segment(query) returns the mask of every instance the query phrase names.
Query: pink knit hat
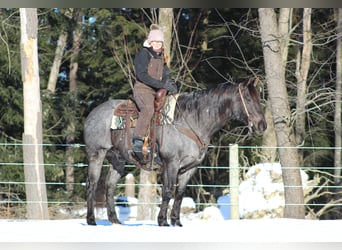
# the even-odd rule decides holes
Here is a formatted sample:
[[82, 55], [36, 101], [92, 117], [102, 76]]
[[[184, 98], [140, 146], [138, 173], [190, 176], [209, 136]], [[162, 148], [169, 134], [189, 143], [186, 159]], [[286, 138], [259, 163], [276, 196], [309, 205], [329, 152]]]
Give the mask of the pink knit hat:
[[147, 40], [150, 44], [153, 41], [159, 41], [164, 42], [164, 35], [163, 33], [156, 24], [152, 24], [150, 27], [150, 30]]

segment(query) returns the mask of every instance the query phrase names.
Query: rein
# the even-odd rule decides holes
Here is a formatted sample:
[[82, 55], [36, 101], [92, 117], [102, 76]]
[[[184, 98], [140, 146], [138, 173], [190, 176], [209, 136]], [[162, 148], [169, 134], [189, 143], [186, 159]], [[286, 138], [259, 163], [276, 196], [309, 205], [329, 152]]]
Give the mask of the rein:
[[242, 85], [240, 83], [239, 86], [239, 92], [242, 104], [247, 116], [248, 124], [248, 128], [250, 132], [252, 131], [253, 123], [250, 116], [246, 105], [245, 98], [243, 98], [243, 97], [240, 86]]
[[244, 98], [242, 94], [240, 86], [242, 85], [239, 84], [238, 88], [239, 92], [242, 102], [244, 109], [248, 118], [249, 121], [250, 116], [246, 105], [245, 102]]
[[246, 105], [245, 100], [242, 94], [241, 87], [240, 88], [241, 84], [239, 84], [238, 88], [241, 100], [246, 114], [248, 119], [248, 126], [250, 130], [253, 125], [251, 122], [250, 115]]
[[[188, 127], [177, 124], [174, 124], [175, 128], [182, 133], [190, 138], [195, 141], [198, 146], [203, 149], [204, 148], [206, 148], [209, 144], [203, 142], [203, 141], [198, 135], [190, 126]], [[241, 84], [239, 84], [238, 87], [239, 93], [243, 106], [243, 107], [248, 119], [248, 124], [249, 129], [254, 125], [251, 123], [250, 114], [247, 108], [246, 101], [245, 103], [245, 98], [243, 97], [241, 88]]]
[[[180, 125], [181, 124], [175, 124], [173, 121], [173, 124], [178, 131], [179, 131], [190, 138], [191, 139], [196, 142], [196, 143], [199, 147], [201, 150], [207, 147], [210, 144], [208, 144], [204, 142], [203, 141], [188, 123], [189, 122], [186, 122], [188, 126], [188, 127]], [[178, 102], [176, 102], [177, 107], [178, 106]], [[185, 121], [186, 121], [186, 118], [183, 117]]]
[[196, 133], [193, 129], [183, 126], [175, 124], [174, 124], [177, 130], [179, 131], [190, 138], [195, 141], [198, 146], [202, 149], [203, 148], [205, 148], [209, 145], [205, 143], [201, 140], [201, 139]]

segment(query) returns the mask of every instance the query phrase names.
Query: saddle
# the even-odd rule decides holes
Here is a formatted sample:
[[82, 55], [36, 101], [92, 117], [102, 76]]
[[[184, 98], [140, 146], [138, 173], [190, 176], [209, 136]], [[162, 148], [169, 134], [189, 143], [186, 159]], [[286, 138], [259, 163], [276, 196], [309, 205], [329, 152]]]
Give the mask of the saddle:
[[121, 104], [114, 110], [114, 115], [120, 117], [126, 117], [128, 114], [130, 118], [137, 119], [139, 115], [139, 111], [133, 99], [128, 99], [128, 101]]
[[[136, 123], [135, 121], [139, 116], [139, 110], [135, 102], [132, 98], [130, 98], [125, 102], [120, 104], [114, 111], [114, 116], [119, 117], [126, 120], [127, 122], [127, 117], [131, 122], [130, 124], [126, 124], [124, 125], [129, 125], [129, 127], [135, 127]], [[163, 125], [161, 119], [162, 116], [161, 111], [165, 105], [167, 100], [166, 91], [165, 89], [160, 89], [157, 93], [154, 102], [154, 108], [156, 120], [156, 125]]]
[[[162, 110], [165, 105], [167, 101], [167, 92], [164, 88], [157, 91], [156, 96], [154, 102], [154, 115], [150, 123], [150, 127], [149, 132], [145, 140], [143, 149], [144, 159], [145, 158], [143, 162], [136, 162], [139, 166], [146, 170], [151, 170], [149, 167], [148, 169], [144, 166], [148, 163], [153, 161], [156, 150], [156, 143], [155, 127], [158, 126], [163, 125], [162, 116], [163, 118]], [[114, 111], [114, 116], [117, 121], [118, 117], [121, 123], [120, 126], [126, 129], [126, 136], [130, 150], [132, 146], [131, 143], [131, 134], [129, 129], [136, 126], [137, 119], [139, 116], [139, 110], [135, 102], [131, 97], [125, 102], [120, 104]], [[144, 149], [147, 149], [149, 147], [151, 148], [151, 153]]]

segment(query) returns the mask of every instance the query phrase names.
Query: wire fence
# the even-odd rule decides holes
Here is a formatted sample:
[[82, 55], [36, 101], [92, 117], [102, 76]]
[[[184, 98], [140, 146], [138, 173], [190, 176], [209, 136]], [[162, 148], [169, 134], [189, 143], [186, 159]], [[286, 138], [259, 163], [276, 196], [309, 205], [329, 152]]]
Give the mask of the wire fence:
[[[341, 198], [332, 199], [334, 195], [341, 193], [342, 185], [336, 185], [336, 179], [341, 179], [341, 176], [335, 176], [334, 171], [338, 168], [334, 166], [325, 165], [323, 166], [301, 166], [300, 169], [306, 172], [310, 178], [315, 179], [310, 186], [310, 190], [311, 199], [303, 205], [315, 209], [315, 207], [342, 207], [342, 202]], [[3, 166], [12, 167], [22, 167], [26, 164], [23, 162], [18, 162], [2, 161], [0, 158], [0, 205], [10, 206], [15, 205], [24, 205], [31, 202], [17, 197], [12, 191], [14, 186], [21, 186], [25, 189], [25, 185], [34, 184], [38, 184], [33, 182], [6, 180], [1, 178], [1, 169]], [[227, 190], [238, 189], [241, 182], [245, 179], [244, 175], [250, 166], [239, 164], [241, 161], [241, 156], [237, 154], [239, 167], [238, 181], [231, 185], [232, 181], [228, 177], [226, 183], [220, 183], [188, 184], [187, 188], [216, 189]], [[41, 183], [47, 186], [55, 186], [63, 188], [67, 185], [72, 185], [85, 190], [86, 184], [85, 178], [82, 182], [67, 183], [64, 181], [48, 181]], [[77, 204], [82, 206], [86, 206], [86, 200], [72, 201], [61, 198], [59, 199], [48, 199], [47, 203], [50, 205]], [[199, 166], [198, 170], [216, 170], [228, 172], [232, 172], [232, 167], [228, 161], [225, 166]], [[342, 148], [332, 147], [295, 147], [299, 150], [313, 151], [328, 151], [333, 155], [334, 150], [341, 150]], [[42, 144], [43, 147], [69, 147], [81, 149], [86, 145], [77, 143], [78, 144]], [[245, 146], [238, 146], [239, 150], [249, 150], [276, 149], [280, 147]], [[0, 148], [17, 147], [21, 147], [32, 144], [12, 143], [0, 143]], [[65, 168], [68, 164], [65, 162], [59, 162], [57, 163], [43, 163], [44, 167], [60, 167]], [[128, 186], [134, 185], [137, 189], [145, 184], [138, 183], [129, 184], [120, 181], [117, 186], [124, 189]], [[86, 162], [77, 162], [73, 164], [73, 168], [84, 168], [88, 166]], [[216, 205], [217, 203], [211, 201], [207, 202], [196, 201], [196, 206], [211, 205]], [[223, 149], [229, 151], [230, 146], [210, 146], [211, 149]], [[135, 169], [135, 165], [126, 165], [125, 169]], [[157, 188], [161, 188], [161, 184], [154, 184]], [[108, 167], [108, 164], [104, 164], [104, 167]], [[295, 188], [298, 186], [286, 186]], [[161, 203], [157, 202], [154, 204], [158, 205]], [[231, 203], [229, 205], [237, 205]]]

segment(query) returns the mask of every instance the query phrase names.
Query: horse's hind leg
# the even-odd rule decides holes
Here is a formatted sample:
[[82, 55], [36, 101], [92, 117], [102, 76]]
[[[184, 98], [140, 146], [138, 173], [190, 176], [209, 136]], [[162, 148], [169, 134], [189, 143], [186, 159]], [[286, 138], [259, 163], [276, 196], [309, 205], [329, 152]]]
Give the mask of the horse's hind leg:
[[90, 225], [96, 225], [95, 217], [94, 212], [94, 203], [95, 193], [97, 186], [97, 184], [101, 174], [101, 170], [104, 158], [107, 150], [104, 149], [98, 150], [87, 148], [86, 151], [87, 151], [88, 161], [88, 174], [86, 190], [87, 202], [87, 224]]
[[110, 168], [108, 172], [106, 183], [106, 198], [107, 212], [108, 220], [113, 224], [121, 224], [117, 216], [115, 209], [115, 202], [114, 197], [115, 193], [116, 185], [122, 174], [121, 174], [116, 170], [114, 169], [112, 164], [110, 164]]
[[182, 225], [180, 221], [180, 215], [181, 205], [185, 191], [188, 182], [193, 175], [196, 171], [196, 168], [192, 168], [183, 174], [178, 177], [178, 184], [175, 191], [174, 203], [171, 212], [171, 225], [175, 226], [179, 226], [181, 227]]

